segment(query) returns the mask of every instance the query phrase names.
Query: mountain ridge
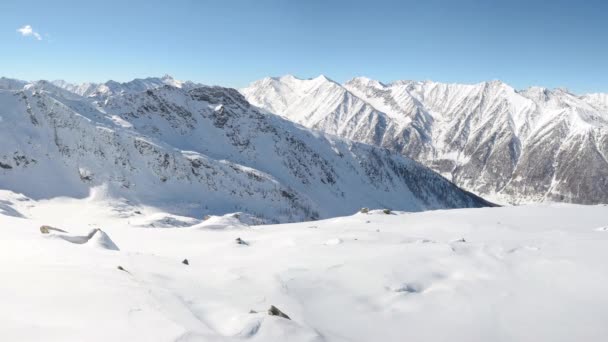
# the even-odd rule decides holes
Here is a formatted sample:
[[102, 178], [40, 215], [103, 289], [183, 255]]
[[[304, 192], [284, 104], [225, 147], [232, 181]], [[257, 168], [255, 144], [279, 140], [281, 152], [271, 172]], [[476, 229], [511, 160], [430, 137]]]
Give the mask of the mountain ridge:
[[415, 211], [433, 209], [487, 206], [492, 204], [459, 188], [425, 167], [394, 152], [310, 130], [274, 115], [263, 113], [251, 104], [235, 89], [204, 86], [187, 89], [165, 84], [142, 91], [127, 91], [81, 96], [66, 89], [56, 82], [39, 81], [25, 86], [20, 90], [0, 90], [0, 163], [0, 188], [22, 193], [34, 199], [41, 199], [61, 196], [86, 198], [92, 194], [158, 207], [176, 214], [200, 217], [204, 215], [243, 211], [277, 222], [319, 219], [353, 212], [362, 207], [381, 207]]
[[[592, 204], [608, 202], [608, 174], [600, 170], [608, 168], [604, 157], [608, 151], [607, 135], [608, 125], [608, 96], [601, 94], [575, 95], [567, 90], [536, 87], [518, 90], [499, 80], [470, 84], [444, 83], [428, 81], [395, 81], [387, 84], [365, 77], [356, 77], [340, 85], [336, 83], [316, 84], [292, 76], [287, 78], [264, 78], [241, 90], [247, 99], [255, 105], [311, 128], [390, 149], [412, 158], [434, 169], [465, 189], [502, 201], [514, 203], [534, 202], [550, 200]], [[580, 148], [589, 150], [582, 154], [598, 171], [590, 172], [585, 163], [575, 161]], [[574, 167], [559, 162], [568, 160]], [[577, 179], [575, 174], [583, 174], [583, 178]], [[546, 143], [544, 149], [537, 148]]]

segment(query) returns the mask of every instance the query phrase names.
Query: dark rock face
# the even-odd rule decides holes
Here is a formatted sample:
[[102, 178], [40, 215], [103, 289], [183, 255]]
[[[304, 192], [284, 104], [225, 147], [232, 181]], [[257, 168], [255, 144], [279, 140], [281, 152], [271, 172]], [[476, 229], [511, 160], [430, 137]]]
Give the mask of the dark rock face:
[[291, 320], [291, 318], [276, 307], [273, 305], [272, 304], [268, 311], [268, 314], [272, 316], [276, 316], [290, 320]]
[[239, 237], [235, 239], [235, 242], [240, 245], [243, 245], [248, 246], [249, 244], [249, 243], [243, 240]]

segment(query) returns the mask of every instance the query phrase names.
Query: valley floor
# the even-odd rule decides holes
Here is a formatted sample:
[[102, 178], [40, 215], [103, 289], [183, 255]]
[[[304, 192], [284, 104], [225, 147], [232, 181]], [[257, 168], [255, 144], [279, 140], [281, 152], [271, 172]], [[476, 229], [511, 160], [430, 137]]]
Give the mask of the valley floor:
[[[466, 341], [606, 341], [608, 337], [608, 206], [548, 205], [385, 214], [380, 211], [314, 222], [247, 227], [234, 217], [212, 218], [212, 224], [153, 212], [148, 208], [129, 208], [128, 204], [111, 204], [94, 201], [57, 200], [36, 202], [4, 191], [0, 195], [0, 335], [4, 341]], [[96, 226], [108, 235], [97, 234], [87, 243], [73, 243], [63, 238], [87, 235]], [[291, 317], [291, 321], [266, 314], [272, 304]], [[40, 234], [39, 226], [49, 225], [69, 231], [65, 233]], [[151, 228], [166, 225], [191, 226], [178, 228]], [[239, 237], [249, 245], [234, 243]], [[119, 250], [112, 250], [112, 241]]]

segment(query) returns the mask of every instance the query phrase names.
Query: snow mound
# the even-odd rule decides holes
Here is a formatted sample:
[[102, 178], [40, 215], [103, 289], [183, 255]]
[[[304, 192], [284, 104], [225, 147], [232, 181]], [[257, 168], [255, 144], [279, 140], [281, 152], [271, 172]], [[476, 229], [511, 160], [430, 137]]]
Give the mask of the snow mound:
[[131, 225], [146, 228], [168, 228], [189, 227], [200, 223], [202, 221], [197, 219], [190, 217], [175, 215], [164, 213], [157, 213], [134, 219], [130, 221]]
[[109, 250], [113, 250], [117, 251], [120, 249], [118, 247], [106, 233], [100, 229], [97, 228], [90, 231], [87, 235], [83, 236], [79, 236], [61, 233], [56, 233], [45, 235], [49, 238], [61, 239], [75, 244], [84, 244], [98, 248]]
[[13, 207], [13, 203], [11, 201], [5, 200], [0, 200], [0, 215], [12, 216], [15, 217], [24, 218], [24, 216], [17, 210]]
[[239, 213], [233, 213], [227, 214], [220, 216], [207, 216], [204, 221], [196, 225], [192, 226], [192, 228], [203, 229], [225, 229], [246, 228], [252, 225], [259, 225], [265, 223], [264, 220], [252, 215], [245, 213], [237, 212]]
[[343, 243], [343, 240], [339, 238], [333, 238], [335, 239], [330, 239], [325, 242], [324, 244], [327, 245], [338, 245]]

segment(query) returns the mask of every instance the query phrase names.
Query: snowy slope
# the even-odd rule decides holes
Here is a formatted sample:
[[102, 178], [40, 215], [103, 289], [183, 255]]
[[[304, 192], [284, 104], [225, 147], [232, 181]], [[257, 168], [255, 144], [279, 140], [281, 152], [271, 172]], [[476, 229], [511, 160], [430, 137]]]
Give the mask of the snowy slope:
[[431, 82], [401, 81], [386, 84], [364, 77], [359, 77], [340, 85], [324, 77], [307, 80], [287, 76], [279, 78], [265, 78], [240, 91], [253, 104], [309, 127], [351, 139], [385, 147], [417, 160], [439, 172], [460, 186], [477, 193], [510, 202], [523, 202], [548, 200], [582, 203], [608, 203], [608, 99], [606, 94], [575, 95], [561, 89], [552, 90], [536, 87], [518, 91], [499, 80], [470, 85]]
[[49, 199], [61, 196], [99, 200], [109, 199], [132, 206], [151, 206], [179, 215], [202, 217], [206, 215], [242, 211], [276, 222], [316, 219], [353, 213], [361, 207], [384, 208], [413, 211], [432, 209], [485, 206], [487, 202], [458, 188], [422, 165], [385, 150], [314, 132], [273, 115], [263, 114], [253, 107], [234, 89], [204, 86], [188, 89], [165, 85], [138, 92], [138, 86], [129, 86], [130, 91], [94, 96], [81, 96], [55, 82], [38, 81], [25, 86], [23, 90], [0, 90], [0, 188], [19, 192], [36, 199]]
[[603, 111], [608, 112], [608, 93], [591, 93], [593, 94], [588, 94], [583, 96], [582, 99], [593, 106]]
[[4, 77], [0, 77], [0, 90], [18, 90], [23, 89], [24, 86], [28, 84], [28, 82]]
[[[550, 205], [387, 214], [376, 212], [307, 223], [252, 227], [231, 225], [230, 220], [218, 220], [213, 228], [198, 226], [175, 229], [133, 229], [133, 216], [123, 218], [97, 202], [62, 199], [37, 202], [23, 196], [1, 192], [0, 208], [5, 208], [10, 215], [0, 213], [0, 267], [3, 275], [0, 284], [0, 336], [7, 341], [284, 341], [366, 342], [437, 341], [601, 342], [608, 338], [608, 301], [607, 282], [608, 206]], [[42, 235], [38, 228], [44, 224], [68, 231]], [[290, 320], [266, 314], [272, 304], [289, 316]], [[234, 243], [239, 237], [249, 245]], [[85, 239], [91, 231], [95, 232], [89, 241]], [[101, 228], [103, 235], [92, 229]]]

